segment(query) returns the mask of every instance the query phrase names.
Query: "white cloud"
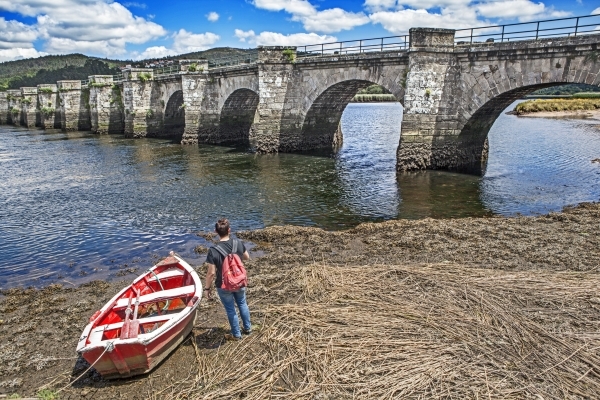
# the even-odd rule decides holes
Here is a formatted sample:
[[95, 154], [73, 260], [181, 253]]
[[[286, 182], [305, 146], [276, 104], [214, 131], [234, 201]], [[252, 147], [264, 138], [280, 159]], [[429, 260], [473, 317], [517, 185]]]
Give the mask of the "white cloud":
[[207, 20], [211, 22], [215, 22], [218, 21], [219, 17], [220, 17], [218, 13], [214, 12], [211, 12], [206, 15]]
[[[108, 0], [0, 0], [0, 9], [36, 18], [37, 23], [28, 27], [38, 33], [38, 38], [45, 39], [45, 50], [52, 52], [68, 53], [77, 52], [85, 52], [91, 54], [109, 56], [125, 54], [127, 43], [141, 44], [166, 35], [167, 31], [160, 25], [133, 14], [122, 4]], [[136, 6], [142, 5], [138, 2]]]
[[144, 9], [148, 6], [146, 4], [137, 2], [125, 2], [127, 3], [122, 3], [124, 7], [130, 8], [131, 7]]
[[368, 23], [369, 19], [363, 12], [355, 13], [346, 11], [340, 8], [335, 8], [319, 11], [310, 3], [306, 0], [254, 0], [253, 3], [256, 7], [271, 11], [284, 11], [293, 15], [291, 20], [301, 22], [306, 30], [320, 32], [329, 33], [338, 32], [342, 30], [349, 30], [357, 26], [363, 25]]
[[173, 50], [167, 48], [164, 46], [153, 46], [149, 47], [141, 53], [137, 54], [134, 54], [134, 59], [142, 60], [147, 59], [163, 58], [164, 57], [175, 55], [178, 53]]
[[208, 32], [200, 34], [196, 34], [189, 32], [184, 29], [181, 29], [173, 35], [174, 39], [174, 50], [179, 53], [191, 52], [205, 50], [218, 41], [220, 37], [214, 33]]
[[39, 33], [33, 28], [20, 22], [13, 20], [8, 21], [1, 17], [0, 18], [0, 49], [21, 48], [33, 48], [33, 41], [37, 39]]
[[39, 52], [33, 48], [12, 48], [10, 49], [0, 49], [0, 62], [10, 61], [15, 60], [26, 58], [35, 58], [47, 55], [49, 54], [44, 52]]
[[264, 31], [257, 35], [253, 30], [243, 31], [239, 29], [235, 29], [235, 36], [242, 42], [246, 42], [255, 45], [280, 46], [298, 46], [322, 43], [327, 42], [333, 42], [337, 41], [337, 37], [326, 35], [319, 35], [315, 33], [298, 33], [285, 35], [280, 33]]
[[487, 23], [478, 20], [475, 11], [470, 9], [465, 9], [459, 13], [453, 13], [442, 10], [441, 14], [430, 13], [425, 10], [416, 10], [407, 9], [398, 11], [384, 11], [373, 13], [370, 17], [372, 22], [380, 24], [389, 32], [399, 35], [408, 33], [410, 28], [415, 27], [426, 27], [447, 28], [451, 29], [481, 26], [487, 25]]
[[593, 14], [600, 14], [600, 7], [599, 7], [595, 9], [590, 13]]
[[557, 11], [552, 7], [546, 7], [544, 3], [535, 3], [529, 0], [503, 0], [478, 4], [474, 6], [478, 13], [484, 17], [490, 18], [513, 19], [517, 19], [520, 21], [530, 21], [535, 19], [550, 18], [559, 18], [571, 15], [571, 12]]
[[373, 12], [384, 11], [392, 9], [397, 5], [397, 1], [395, 0], [366, 0], [364, 4], [365, 8], [370, 11]]

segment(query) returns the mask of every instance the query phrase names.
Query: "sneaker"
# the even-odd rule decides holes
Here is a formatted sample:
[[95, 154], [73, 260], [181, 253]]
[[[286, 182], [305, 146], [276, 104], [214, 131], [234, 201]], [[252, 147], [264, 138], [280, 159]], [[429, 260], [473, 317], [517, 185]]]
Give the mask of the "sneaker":
[[241, 332], [244, 335], [250, 335], [252, 334], [252, 330], [250, 329], [248, 330], [242, 329]]
[[226, 341], [238, 341], [242, 339], [241, 335], [240, 337], [233, 336], [232, 334], [225, 334], [224, 337]]

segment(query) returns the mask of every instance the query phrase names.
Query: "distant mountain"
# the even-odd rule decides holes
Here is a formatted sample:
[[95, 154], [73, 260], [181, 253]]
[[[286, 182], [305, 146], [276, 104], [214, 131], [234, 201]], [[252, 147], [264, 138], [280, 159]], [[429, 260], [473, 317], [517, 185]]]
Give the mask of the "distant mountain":
[[0, 63], [0, 90], [13, 89], [17, 89], [21, 87], [36, 86], [43, 83], [54, 83], [59, 80], [82, 80], [87, 79], [89, 75], [100, 74], [104, 74], [111, 75], [120, 72], [119, 66], [125, 64], [125, 61], [111, 60], [106, 60], [88, 57], [81, 54], [69, 54], [71, 55], [47, 56], [38, 58], [26, 59]]
[[161, 58], [136, 61], [128, 60], [114, 60], [89, 57], [82, 54], [56, 55], [5, 62], [0, 63], [0, 90], [17, 89], [21, 87], [34, 86], [44, 83], [54, 83], [59, 80], [85, 80], [91, 75], [112, 75], [117, 74], [122, 66], [129, 65], [136, 67], [144, 67], [152, 63], [163, 64], [170, 60], [187, 59], [207, 59], [211, 61], [234, 56], [245, 56], [253, 50], [224, 47]]

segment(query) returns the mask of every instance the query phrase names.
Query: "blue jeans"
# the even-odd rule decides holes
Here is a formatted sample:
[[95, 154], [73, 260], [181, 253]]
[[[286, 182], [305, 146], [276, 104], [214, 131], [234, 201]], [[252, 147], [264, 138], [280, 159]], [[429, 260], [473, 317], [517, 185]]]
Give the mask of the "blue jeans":
[[218, 288], [217, 291], [219, 297], [226, 311], [231, 329], [231, 333], [234, 337], [239, 338], [241, 337], [241, 333], [237, 314], [235, 308], [235, 304], [237, 304], [242, 320], [244, 330], [249, 332], [251, 329], [250, 313], [246, 301], [246, 288], [245, 287], [234, 292]]

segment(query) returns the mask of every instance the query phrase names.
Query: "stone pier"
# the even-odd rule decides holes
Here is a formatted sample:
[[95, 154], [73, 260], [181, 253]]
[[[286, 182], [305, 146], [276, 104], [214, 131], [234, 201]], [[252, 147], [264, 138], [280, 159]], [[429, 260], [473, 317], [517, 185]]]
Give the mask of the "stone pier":
[[120, 88], [114, 85], [112, 75], [95, 75], [89, 77], [90, 83], [90, 112], [91, 128], [92, 132], [99, 134], [120, 133], [124, 133], [123, 108], [123, 102]]
[[38, 100], [40, 120], [40, 126], [44, 129], [60, 128], [61, 126], [60, 109], [58, 93], [58, 88], [56, 84], [41, 84], [37, 86], [38, 92]]
[[252, 148], [265, 153], [279, 151], [281, 138], [285, 138], [300, 128], [284, 111], [288, 110], [285, 103], [293, 103], [293, 99], [288, 99], [288, 85], [291, 81], [294, 70], [294, 62], [296, 58], [296, 47], [267, 46], [258, 48], [258, 77], [259, 99], [255, 120], [250, 131], [250, 144]]
[[0, 125], [4, 125], [9, 123], [9, 116], [8, 97], [8, 93], [6, 92], [0, 92]]
[[36, 127], [34, 126], [39, 125], [37, 109], [38, 110], [37, 98], [38, 94], [37, 91], [37, 87], [22, 87], [21, 89], [22, 97], [21, 101], [22, 125], [31, 128]]
[[159, 122], [155, 119], [152, 101], [153, 87], [153, 69], [132, 68], [124, 70], [123, 94], [124, 114], [124, 133], [126, 137], [145, 137], [158, 128]]
[[63, 131], [75, 131], [79, 130], [84, 131], [91, 129], [89, 114], [89, 88], [82, 88], [81, 81], [69, 80], [57, 81], [60, 101], [61, 123], [61, 127]]
[[15, 125], [21, 125], [21, 105], [22, 93], [20, 89], [13, 89], [7, 91], [7, 95], [9, 114], [9, 119], [8, 123]]

